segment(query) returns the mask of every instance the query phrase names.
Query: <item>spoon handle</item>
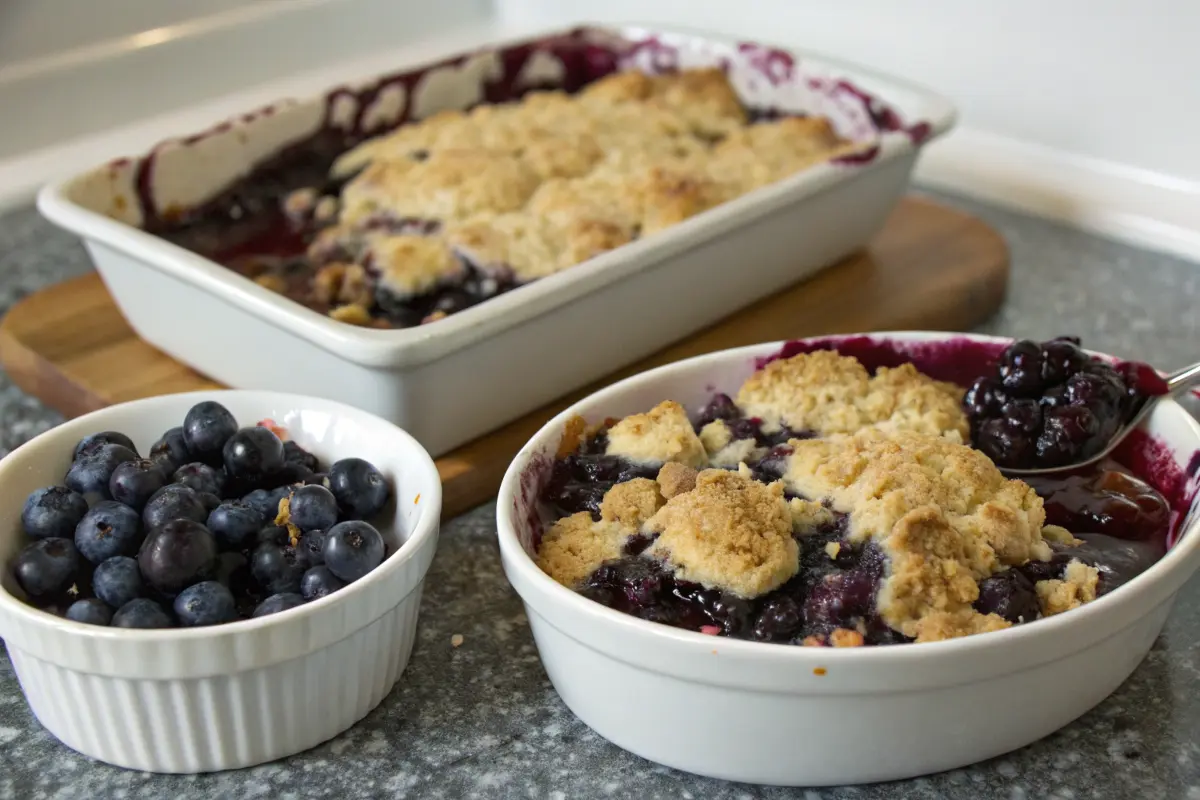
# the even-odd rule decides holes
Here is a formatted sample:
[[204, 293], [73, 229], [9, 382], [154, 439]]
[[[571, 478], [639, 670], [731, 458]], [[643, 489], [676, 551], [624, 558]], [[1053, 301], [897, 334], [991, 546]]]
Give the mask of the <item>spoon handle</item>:
[[1170, 374], [1165, 377], [1168, 388], [1168, 395], [1177, 396], [1200, 383], [1200, 363], [1196, 363]]

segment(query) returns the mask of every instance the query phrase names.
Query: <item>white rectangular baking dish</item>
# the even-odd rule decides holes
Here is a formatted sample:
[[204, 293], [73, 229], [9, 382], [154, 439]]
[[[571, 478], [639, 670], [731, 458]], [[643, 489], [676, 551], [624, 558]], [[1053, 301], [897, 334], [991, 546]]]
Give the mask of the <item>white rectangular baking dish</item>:
[[[288, 390], [346, 401], [407, 428], [435, 457], [817, 271], [865, 245], [903, 194], [922, 144], [950, 129], [956, 114], [948, 101], [925, 90], [861, 69], [714, 35], [629, 27], [584, 27], [532, 36], [302, 100], [287, 100], [223, 123], [203, 133], [166, 142], [141, 157], [120, 159], [41, 190], [38, 207], [50, 221], [79, 235], [122, 312], [139, 335], [179, 360], [232, 387]], [[255, 284], [232, 271], [140, 229], [147, 193], [158, 210], [194, 206], [207, 200], [267, 157], [328, 127], [389, 126], [445, 108], [464, 108], [481, 100], [484, 83], [513, 68], [508, 54], [526, 49], [520, 80], [562, 79], [568, 66], [544, 47], [567, 39], [617, 55], [621, 66], [650, 72], [721, 64], [748, 105], [826, 115], [848, 139], [875, 141], [867, 156], [819, 165], [645, 238], [429, 325], [401, 330], [364, 329], [334, 321]]]

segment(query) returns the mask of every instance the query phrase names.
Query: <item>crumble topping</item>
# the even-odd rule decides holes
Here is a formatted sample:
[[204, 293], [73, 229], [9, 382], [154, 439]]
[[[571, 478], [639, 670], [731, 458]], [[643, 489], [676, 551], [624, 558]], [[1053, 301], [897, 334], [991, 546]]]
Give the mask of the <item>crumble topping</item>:
[[584, 581], [603, 563], [619, 557], [625, 542], [634, 531], [614, 522], [594, 522], [589, 512], [580, 512], [556, 521], [543, 536], [537, 554], [537, 565], [556, 581], [569, 588], [574, 588]]
[[646, 524], [646, 531], [660, 534], [646, 552], [667, 561], [680, 579], [727, 591], [741, 597], [752, 598], [777, 588], [799, 571], [799, 548], [792, 534], [791, 516], [780, 482], [768, 486], [726, 470], [704, 470], [698, 474], [694, 490], [672, 497]]
[[692, 468], [676, 462], [665, 462], [659, 472], [656, 479], [660, 491], [663, 497], [668, 500], [680, 494], [692, 491], [695, 487], [698, 473]]
[[600, 505], [601, 521], [618, 523], [624, 527], [638, 529], [657, 512], [666, 501], [660, 491], [660, 484], [646, 478], [636, 478], [615, 485], [605, 493]]
[[798, 535], [804, 535], [810, 533], [819, 527], [833, 523], [835, 519], [835, 514], [821, 503], [793, 497], [789, 502], [789, 510], [791, 514], [794, 532]]
[[868, 428], [852, 436], [841, 435], [825, 439], [793, 440], [785, 478], [788, 487], [804, 496], [829, 498], [834, 510], [849, 514], [848, 537], [853, 541], [875, 540], [889, 557], [889, 569], [876, 601], [880, 615], [895, 630], [927, 641], [946, 637], [930, 632], [935, 627], [944, 633], [945, 621], [924, 630], [923, 619], [932, 614], [949, 614], [938, 619], [966, 620], [965, 626], [984, 624], [974, 620], [970, 606], [978, 597], [977, 581], [1005, 567], [1022, 564], [1031, 559], [1049, 560], [1053, 553], [1041, 534], [1045, 516], [1042, 500], [1026, 483], [1005, 478], [984, 454], [940, 437], [904, 432], [889, 434]]
[[[359, 250], [356, 240], [382, 221], [428, 220], [439, 225], [421, 234], [466, 254], [486, 270], [508, 269], [519, 283], [542, 278], [670, 226], [845, 149], [862, 146], [840, 139], [827, 120], [810, 118], [751, 122], [734, 88], [720, 68], [703, 68], [656, 76], [633, 72], [616, 73], [593, 83], [574, 96], [560, 91], [534, 91], [516, 102], [478, 106], [468, 111], [444, 110], [357, 145], [334, 161], [330, 176], [346, 180], [339, 197], [320, 197], [316, 189], [302, 189], [286, 199], [285, 212], [293, 217], [333, 221], [309, 255]], [[415, 294], [436, 288], [437, 280], [412, 280]], [[437, 274], [433, 261], [425, 269]]]
[[660, 463], [673, 461], [696, 468], [707, 466], [707, 455], [703, 445], [694, 431], [683, 407], [674, 401], [664, 401], [649, 412], [627, 416], [608, 430], [607, 454], [623, 457], [638, 463]]
[[374, 237], [367, 243], [366, 258], [370, 266], [378, 273], [380, 284], [386, 287], [399, 297], [413, 296], [425, 293], [439, 284], [452, 283], [461, 279], [465, 273], [464, 265], [444, 243], [436, 239], [420, 236], [403, 235]]
[[1035, 587], [1043, 614], [1048, 616], [1070, 610], [1096, 599], [1099, 576], [1098, 570], [1093, 566], [1085, 564], [1077, 559], [1072, 559], [1067, 565], [1063, 578], [1039, 581]]
[[745, 415], [762, 418], [764, 431], [773, 432], [784, 428], [827, 435], [854, 432], [871, 426], [890, 431], [913, 431], [942, 436], [957, 442], [967, 441], [969, 433], [968, 421], [961, 408], [962, 389], [953, 384], [936, 381], [920, 373], [910, 363], [893, 369], [880, 368], [874, 377], [854, 358], [842, 356], [833, 351], [822, 350], [775, 361], [750, 376], [739, 391], [736, 401]]

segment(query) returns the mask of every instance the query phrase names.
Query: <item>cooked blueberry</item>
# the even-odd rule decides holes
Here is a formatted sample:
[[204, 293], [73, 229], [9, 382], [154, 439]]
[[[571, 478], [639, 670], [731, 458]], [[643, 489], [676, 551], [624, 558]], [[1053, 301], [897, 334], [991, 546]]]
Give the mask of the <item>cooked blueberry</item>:
[[803, 607], [804, 621], [811, 625], [828, 625], [853, 628], [856, 621], [871, 611], [878, 582], [867, 569], [831, 574], [814, 586]]
[[219, 496], [223, 491], [225, 480], [224, 472], [199, 462], [193, 462], [179, 467], [172, 476], [172, 482], [187, 486], [198, 493], [206, 493]]
[[168, 484], [154, 494], [146, 504], [142, 516], [144, 527], [147, 532], [152, 531], [173, 520], [184, 519], [202, 523], [206, 521], [209, 513], [204, 502], [196, 492], [180, 484]]
[[296, 548], [301, 552], [311, 565], [321, 565], [325, 562], [323, 552], [325, 537], [325, 532], [320, 530], [309, 530], [302, 534]]
[[1013, 429], [1002, 417], [984, 421], [975, 437], [975, 446], [1000, 467], [1021, 468], [1028, 466], [1035, 453], [1033, 435]]
[[84, 452], [73, 462], [66, 475], [64, 483], [70, 488], [81, 495], [98, 495], [105, 500], [110, 498], [109, 485], [112, 474], [121, 463], [138, 460], [137, 454], [132, 450], [119, 444], [102, 444]]
[[268, 597], [259, 604], [254, 610], [252, 616], [256, 618], [284, 611], [304, 604], [304, 599], [299, 593], [279, 593]]
[[223, 448], [238, 429], [236, 419], [223, 405], [214, 401], [205, 401], [194, 406], [188, 411], [182, 426], [184, 441], [188, 451], [199, 461], [215, 466], [221, 465]]
[[174, 596], [186, 587], [213, 577], [216, 571], [218, 554], [216, 541], [212, 534], [204, 525], [190, 519], [174, 519], [148, 534], [138, 554], [138, 563], [146, 583], [162, 595]]
[[286, 527], [269, 524], [259, 530], [256, 539], [256, 544], [273, 544], [282, 546], [288, 544], [290, 537], [290, 533]]
[[250, 560], [251, 573], [258, 584], [267, 594], [292, 593], [299, 592], [301, 578], [311, 565], [305, 558], [303, 554], [290, 545], [281, 545], [262, 543], [254, 551]]
[[229, 588], [216, 581], [201, 582], [188, 587], [179, 593], [173, 604], [175, 615], [181, 626], [188, 627], [215, 625], [232, 621], [237, 618], [234, 598]]
[[299, 486], [291, 492], [287, 506], [288, 522], [303, 531], [318, 530], [326, 530], [337, 523], [338, 511], [338, 503], [331, 491], [322, 486]]
[[129, 555], [135, 553], [141, 543], [142, 527], [138, 513], [128, 506], [115, 501], [101, 501], [92, 507], [76, 526], [75, 543], [80, 554], [95, 565], [117, 555]]
[[224, 549], [240, 549], [251, 542], [265, 521], [262, 515], [254, 508], [239, 499], [222, 503], [212, 510], [207, 519], [207, 526], [216, 538], [220, 547]]
[[120, 607], [113, 616], [111, 623], [112, 627], [140, 629], [157, 629], [173, 627], [173, 621], [164, 609], [156, 602], [147, 598], [137, 598]]
[[1001, 409], [1000, 416], [1012, 431], [1027, 435], [1036, 434], [1042, 425], [1042, 408], [1037, 400], [1025, 398], [1019, 398], [1008, 401]]
[[300, 593], [304, 599], [310, 601], [324, 597], [344, 587], [346, 583], [333, 574], [326, 566], [320, 565], [308, 569], [301, 578]]
[[193, 460], [185, 441], [182, 427], [176, 427], [167, 431], [150, 449], [150, 459], [162, 464], [164, 472], [173, 473], [175, 469]]
[[53, 486], [34, 490], [26, 500], [22, 512], [22, 523], [25, 533], [32, 538], [60, 538], [73, 537], [76, 526], [88, 509], [87, 501], [79, 494], [64, 486]]
[[140, 512], [151, 496], [167, 482], [160, 463], [151, 460], [140, 459], [119, 464], [113, 472], [109, 484], [109, 493], [114, 500]]
[[1066, 339], [1058, 339], [1042, 343], [1042, 376], [1044, 384], [1052, 386], [1064, 383], [1073, 375], [1082, 370], [1089, 360], [1088, 356], [1079, 348], [1077, 343]]
[[129, 437], [119, 432], [111, 431], [106, 431], [87, 436], [78, 442], [73, 454], [73, 459], [77, 460], [83, 454], [95, 451], [100, 447], [107, 444], [116, 444], [136, 453], [136, 447]]
[[1045, 410], [1043, 429], [1037, 441], [1037, 457], [1042, 464], [1050, 466], [1070, 464], [1085, 453], [1093, 439], [1100, 430], [1100, 426], [1094, 414], [1088, 408], [1079, 406], [1065, 406]]
[[324, 563], [338, 577], [347, 582], [352, 582], [362, 577], [377, 567], [383, 561], [386, 548], [381, 534], [370, 524], [356, 520], [339, 523], [327, 531], [323, 547]]
[[389, 497], [390, 489], [386, 480], [379, 470], [367, 461], [357, 458], [347, 458], [334, 462], [329, 471], [330, 490], [336, 499], [344, 519], [368, 519], [382, 510]]
[[974, 604], [974, 608], [982, 614], [994, 613], [1015, 624], [1035, 620], [1040, 616], [1039, 602], [1033, 584], [1017, 570], [1010, 569], [997, 573], [979, 582], [979, 597]]
[[1066, 384], [1067, 397], [1070, 404], [1090, 407], [1097, 410], [1104, 405], [1115, 412], [1124, 397], [1123, 385], [1119, 379], [1112, 380], [1105, 376], [1087, 372], [1074, 374]]
[[97, 565], [92, 577], [93, 593], [112, 608], [120, 608], [130, 601], [139, 597], [144, 593], [142, 577], [136, 559], [126, 556], [115, 556]]
[[765, 601], [754, 622], [753, 636], [760, 641], [777, 641], [789, 639], [798, 631], [802, 622], [801, 606], [791, 597], [786, 595], [779, 595]]
[[697, 430], [716, 420], [730, 421], [740, 417], [741, 413], [732, 399], [728, 395], [719, 393], [713, 395], [710, 401], [701, 411], [696, 423]]
[[293, 441], [290, 440], [283, 443], [283, 449], [285, 462], [299, 465], [306, 468], [311, 472], [316, 472], [319, 468], [319, 463], [317, 457], [306, 451]]
[[1042, 376], [1042, 352], [1040, 347], [1032, 341], [1024, 340], [1015, 343], [1007, 348], [1001, 356], [999, 362], [999, 374], [1003, 388], [1010, 395], [1031, 397], [1039, 395], [1044, 387]]
[[91, 625], [106, 626], [111, 623], [113, 616], [112, 609], [104, 602], [95, 598], [84, 598], [76, 601], [69, 606], [65, 613], [66, 618], [73, 621]]
[[18, 584], [30, 598], [44, 598], [63, 593], [75, 583], [81, 566], [81, 560], [72, 539], [55, 537], [35, 540], [19, 551], [13, 562], [13, 572]]
[[252, 480], [278, 471], [284, 466], [283, 444], [275, 433], [265, 427], [257, 426], [238, 430], [226, 442], [223, 449], [223, 457], [225, 468], [229, 475], [239, 479]]

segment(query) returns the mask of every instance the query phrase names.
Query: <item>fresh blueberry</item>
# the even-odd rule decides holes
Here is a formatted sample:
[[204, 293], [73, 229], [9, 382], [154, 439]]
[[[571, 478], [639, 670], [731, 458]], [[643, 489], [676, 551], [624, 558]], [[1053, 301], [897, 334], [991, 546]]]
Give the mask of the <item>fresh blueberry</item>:
[[207, 526], [216, 538], [219, 545], [224, 549], [240, 549], [252, 540], [255, 535], [262, 527], [265, 521], [262, 515], [254, 508], [239, 499], [222, 503], [212, 510], [207, 519]]
[[283, 449], [285, 462], [291, 464], [296, 464], [305, 468], [312, 472], [316, 472], [319, 468], [319, 463], [317, 458], [312, 454], [306, 451], [293, 441], [290, 440], [283, 443]]
[[142, 577], [136, 559], [126, 556], [116, 556], [98, 564], [92, 577], [93, 591], [97, 597], [113, 608], [120, 608], [132, 600], [142, 596], [144, 591]]
[[252, 616], [255, 618], [284, 611], [304, 604], [304, 598], [296, 593], [278, 593], [268, 597], [255, 608]]
[[81, 560], [73, 540], [55, 537], [36, 540], [24, 547], [14, 559], [13, 570], [18, 585], [32, 598], [45, 598], [65, 592], [76, 580], [81, 564]]
[[324, 597], [344, 587], [346, 583], [333, 574], [328, 568], [322, 565], [313, 567], [306, 571], [302, 577], [300, 585], [300, 593], [305, 600], [310, 601]]
[[81, 555], [95, 565], [117, 555], [129, 555], [135, 553], [141, 543], [142, 527], [138, 513], [130, 507], [115, 501], [101, 501], [92, 507], [79, 522], [75, 532], [75, 544]]
[[277, 517], [279, 509], [279, 501], [288, 494], [289, 490], [285, 488], [282, 492], [278, 489], [256, 489], [241, 499], [246, 504], [260, 513], [266, 522], [273, 522]]
[[197, 496], [204, 508], [206, 513], [209, 514], [221, 504], [221, 498], [214, 494], [206, 492], [197, 492]]
[[79, 494], [64, 486], [53, 486], [36, 490], [27, 498], [22, 511], [22, 523], [25, 533], [32, 538], [60, 538], [73, 537], [76, 526], [88, 509], [87, 501]]
[[339, 523], [327, 531], [323, 547], [324, 563], [336, 576], [349, 583], [361, 578], [382, 563], [385, 555], [385, 544], [381, 535], [373, 526], [365, 522], [355, 520]]
[[287, 522], [303, 531], [318, 530], [326, 530], [337, 523], [338, 505], [333, 493], [321, 486], [300, 486], [291, 491], [287, 505]]
[[143, 629], [157, 629], [173, 627], [173, 621], [164, 609], [155, 601], [145, 598], [136, 598], [119, 608], [113, 616], [111, 623], [112, 627]]
[[78, 442], [74, 451], [73, 459], [78, 460], [82, 454], [91, 452], [106, 444], [115, 444], [120, 445], [136, 453], [136, 447], [130, 438], [124, 434], [113, 431], [106, 431], [87, 436]]
[[174, 596], [188, 586], [211, 578], [215, 575], [218, 562], [218, 553], [216, 541], [212, 534], [203, 524], [187, 519], [176, 519], [149, 533], [138, 554], [138, 563], [145, 581], [154, 589], [164, 595]]
[[317, 472], [319, 473], [314, 473], [305, 478], [302, 482], [305, 485], [317, 485], [329, 489], [330, 485], [328, 474]]
[[261, 544], [272, 544], [282, 546], [288, 544], [290, 539], [290, 533], [286, 527], [269, 524], [260, 529], [256, 537], [256, 545]]
[[331, 467], [329, 473], [330, 489], [335, 497], [344, 517], [348, 519], [367, 519], [378, 513], [387, 502], [390, 491], [387, 481], [373, 465], [363, 459], [355, 458], [347, 458], [335, 462]]
[[185, 441], [182, 427], [176, 427], [167, 431], [150, 449], [150, 459], [162, 464], [164, 472], [172, 473], [179, 467], [193, 460]]
[[184, 519], [202, 523], [207, 520], [209, 512], [202, 498], [190, 488], [176, 484], [168, 484], [153, 495], [144, 508], [142, 516], [145, 530], [150, 532], [174, 520]]
[[111, 623], [113, 616], [112, 609], [101, 600], [95, 598], [79, 599], [68, 607], [65, 613], [66, 618], [73, 621], [93, 625], [106, 626]]
[[238, 430], [226, 441], [223, 450], [223, 457], [225, 468], [229, 475], [241, 480], [255, 480], [279, 471], [284, 466], [283, 444], [276, 434], [266, 427], [257, 426]]
[[311, 478], [314, 473], [303, 465], [289, 462], [285, 462], [281, 468], [271, 475], [271, 483], [276, 483], [281, 486], [306, 483]]
[[322, 565], [324, 562], [323, 547], [324, 549], [325, 532], [320, 530], [309, 530], [302, 534], [296, 548], [301, 552], [311, 565]]
[[213, 625], [230, 622], [236, 619], [235, 601], [230, 589], [216, 581], [205, 581], [193, 585], [183, 590], [175, 599], [173, 606], [175, 614], [181, 626], [188, 627]]
[[104, 499], [110, 499], [109, 485], [112, 474], [120, 464], [138, 459], [136, 452], [120, 444], [101, 444], [92, 449], [84, 452], [73, 462], [66, 475], [64, 483], [70, 488], [81, 495], [97, 495]]
[[152, 495], [166, 483], [166, 479], [159, 463], [151, 460], [140, 459], [119, 464], [110, 477], [109, 492], [112, 499], [140, 512]]
[[187, 486], [198, 493], [207, 493], [220, 496], [223, 490], [225, 481], [225, 476], [223, 472], [200, 462], [193, 462], [179, 467], [172, 476], [172, 482]]
[[237, 430], [237, 422], [233, 415], [222, 405], [214, 401], [205, 401], [194, 406], [188, 411], [183, 424], [183, 436], [187, 449], [197, 460], [216, 467], [221, 464], [222, 451], [226, 443]]
[[301, 577], [311, 565], [304, 557], [303, 553], [288, 545], [279, 545], [263, 543], [256, 548], [250, 559], [251, 575], [267, 594], [294, 593], [299, 592]]

